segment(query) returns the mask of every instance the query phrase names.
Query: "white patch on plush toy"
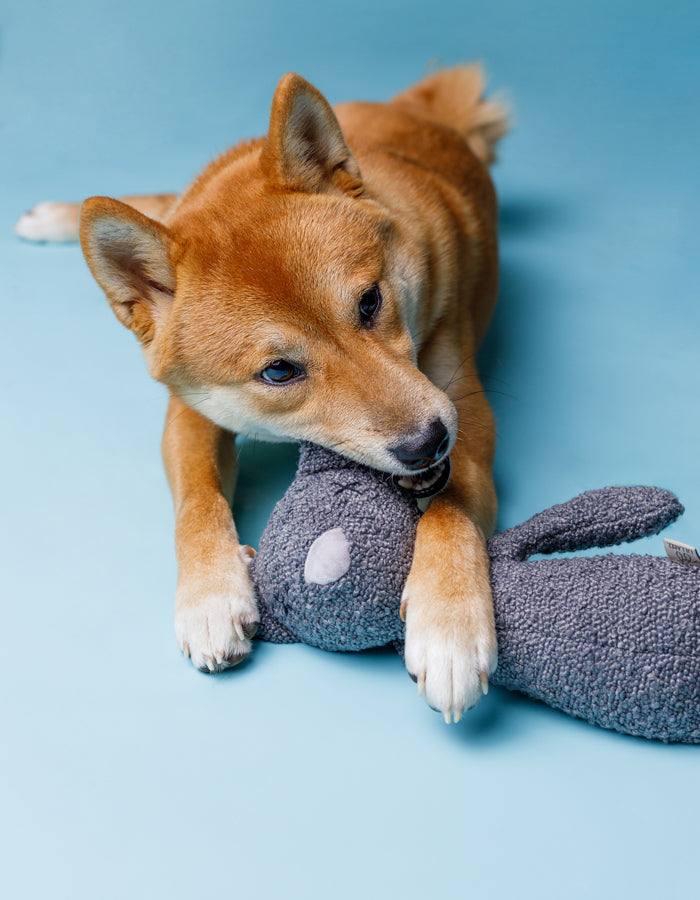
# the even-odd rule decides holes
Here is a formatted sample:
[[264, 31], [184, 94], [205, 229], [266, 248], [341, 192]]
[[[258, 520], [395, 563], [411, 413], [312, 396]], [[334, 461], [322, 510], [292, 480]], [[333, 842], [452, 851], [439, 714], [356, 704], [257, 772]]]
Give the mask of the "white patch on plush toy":
[[338, 580], [347, 572], [350, 566], [350, 544], [342, 528], [338, 527], [326, 531], [316, 538], [309, 549], [304, 566], [304, 576], [305, 582], [323, 585], [332, 583]]

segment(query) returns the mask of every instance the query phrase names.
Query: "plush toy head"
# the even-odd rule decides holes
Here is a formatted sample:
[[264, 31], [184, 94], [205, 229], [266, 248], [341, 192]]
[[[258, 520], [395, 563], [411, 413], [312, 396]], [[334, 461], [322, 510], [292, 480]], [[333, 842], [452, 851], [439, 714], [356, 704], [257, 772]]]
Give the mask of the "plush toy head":
[[310, 443], [301, 444], [297, 476], [283, 498], [276, 506], [261, 539], [258, 555], [252, 562], [253, 576], [261, 601], [260, 637], [278, 642], [300, 641], [328, 650], [358, 650], [385, 645], [403, 636], [403, 624], [398, 616], [399, 600], [410, 566], [419, 512], [415, 500], [407, 496], [389, 475], [364, 467]]
[[[529, 556], [611, 545], [657, 532], [681, 514], [682, 506], [671, 493], [657, 488], [627, 487], [593, 490], [543, 512], [488, 542], [500, 662], [492, 682], [520, 691], [598, 725], [644, 737], [700, 743], [700, 569], [657, 557], [609, 554], [601, 556], [530, 560]], [[401, 594], [410, 565], [419, 513], [415, 499], [398, 487], [390, 476], [362, 467], [320, 447], [302, 444], [297, 477], [274, 510], [251, 568], [261, 611], [260, 638], [276, 642], [303, 642], [328, 650], [358, 650], [393, 643], [400, 649], [404, 631], [398, 614]]]

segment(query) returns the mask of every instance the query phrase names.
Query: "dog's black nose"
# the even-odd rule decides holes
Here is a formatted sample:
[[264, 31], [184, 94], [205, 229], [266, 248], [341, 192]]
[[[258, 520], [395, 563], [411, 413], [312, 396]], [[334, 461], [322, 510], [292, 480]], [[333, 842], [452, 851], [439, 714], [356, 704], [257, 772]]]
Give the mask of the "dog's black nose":
[[447, 451], [449, 444], [449, 433], [441, 419], [435, 418], [421, 431], [408, 436], [404, 441], [389, 447], [390, 452], [407, 468], [418, 471], [428, 468], [436, 463]]

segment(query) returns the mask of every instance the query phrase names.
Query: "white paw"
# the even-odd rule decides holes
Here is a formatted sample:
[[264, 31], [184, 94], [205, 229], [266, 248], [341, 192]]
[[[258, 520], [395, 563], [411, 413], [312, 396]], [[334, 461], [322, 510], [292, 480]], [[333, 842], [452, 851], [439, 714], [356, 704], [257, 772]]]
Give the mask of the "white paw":
[[15, 225], [15, 233], [26, 240], [35, 241], [64, 242], [77, 240], [79, 229], [79, 217], [80, 205], [71, 203], [44, 202], [37, 205], [21, 216]]
[[429, 603], [415, 596], [408, 599], [405, 605], [406, 619], [405, 662], [408, 672], [417, 683], [418, 689], [432, 708], [443, 713], [446, 724], [460, 721], [463, 712], [476, 704], [482, 695], [488, 692], [488, 676], [496, 669], [497, 653], [492, 614], [489, 615], [491, 596], [447, 601], [432, 598]]
[[182, 596], [185, 591], [179, 590], [175, 621], [176, 637], [184, 654], [190, 658], [194, 666], [203, 671], [216, 672], [237, 665], [248, 656], [252, 648], [251, 640], [257, 628], [259, 618], [251, 587], [249, 583], [230, 593], [211, 593], [192, 601], [192, 591], [188, 591], [189, 597]]

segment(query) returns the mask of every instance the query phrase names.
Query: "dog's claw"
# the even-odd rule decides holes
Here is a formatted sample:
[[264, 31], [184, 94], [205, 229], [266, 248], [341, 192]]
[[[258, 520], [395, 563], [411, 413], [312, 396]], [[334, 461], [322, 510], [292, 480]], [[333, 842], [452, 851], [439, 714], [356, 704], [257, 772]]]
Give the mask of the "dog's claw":
[[420, 673], [417, 678], [416, 682], [417, 686], [417, 691], [420, 696], [425, 696], [425, 673]]
[[488, 672], [482, 671], [479, 676], [481, 686], [482, 694], [484, 695], [488, 694], [489, 686]]
[[452, 712], [453, 711], [449, 710], [443, 713], [444, 722], [448, 725], [452, 724]]
[[254, 637], [258, 630], [259, 626], [259, 621], [254, 621], [243, 624], [243, 631], [246, 638], [251, 639]]
[[243, 642], [247, 639], [246, 638], [243, 627], [240, 621], [234, 619], [233, 623], [235, 631], [240, 641]]
[[455, 724], [459, 723], [462, 717], [462, 711], [460, 710], [455, 710], [454, 712], [454, 716], [453, 720]]

